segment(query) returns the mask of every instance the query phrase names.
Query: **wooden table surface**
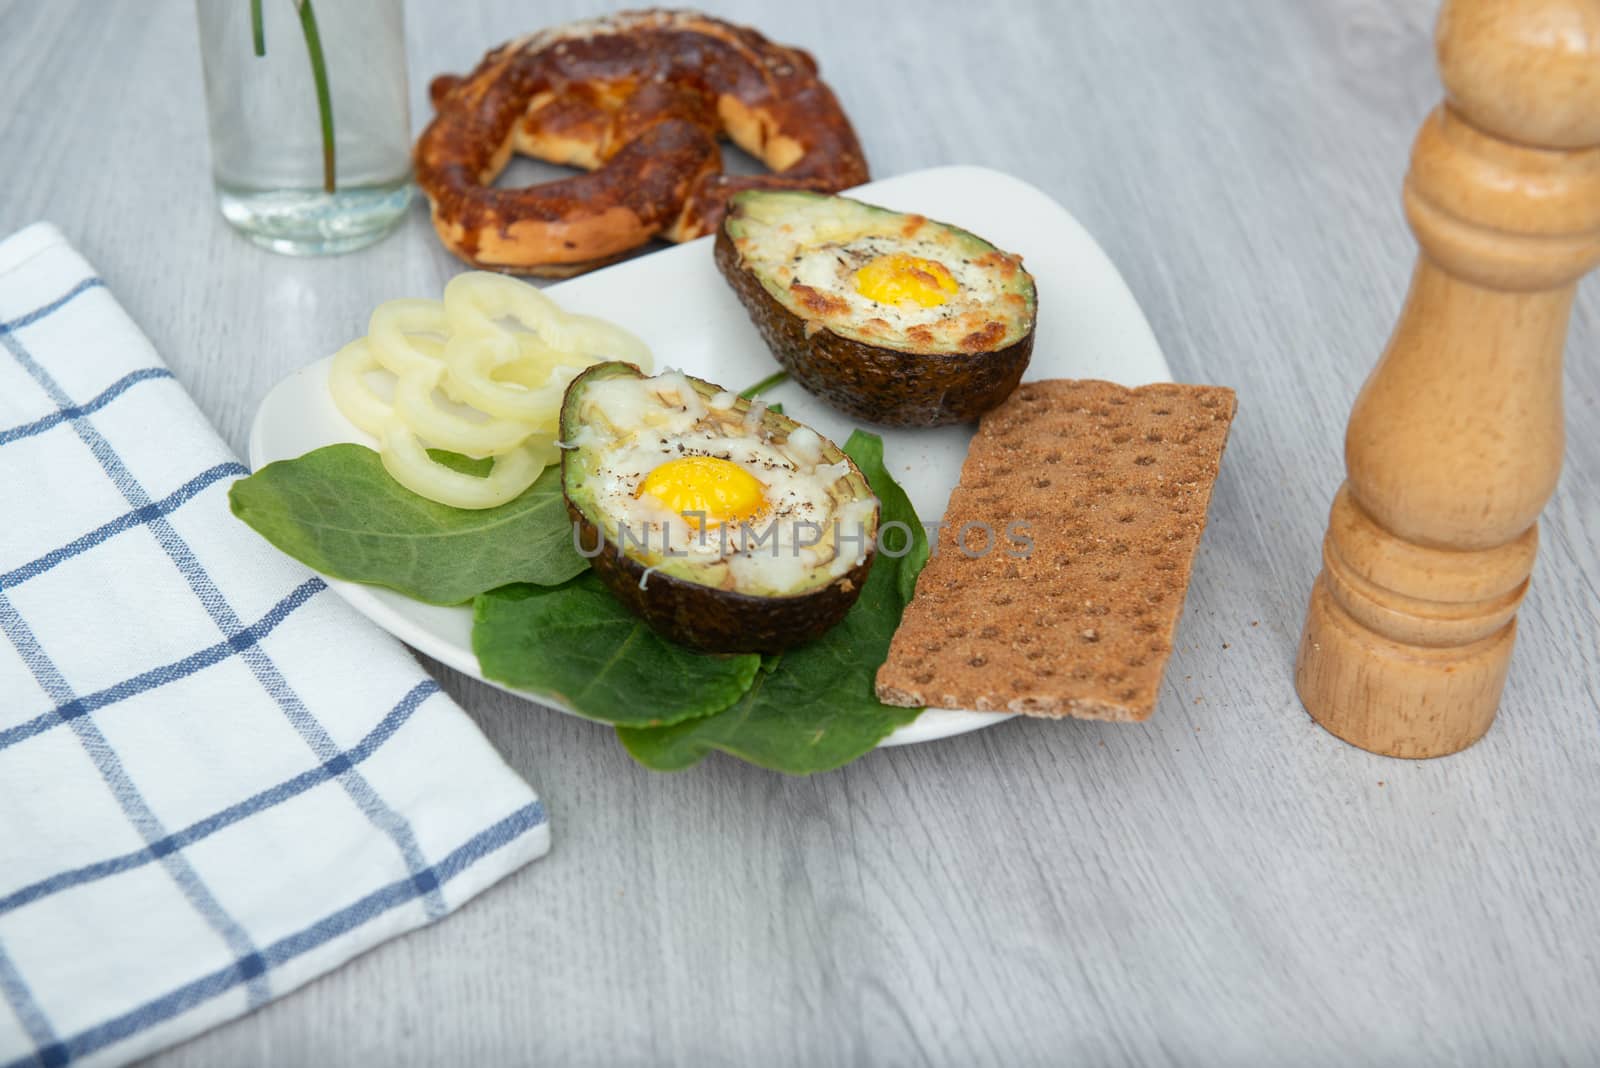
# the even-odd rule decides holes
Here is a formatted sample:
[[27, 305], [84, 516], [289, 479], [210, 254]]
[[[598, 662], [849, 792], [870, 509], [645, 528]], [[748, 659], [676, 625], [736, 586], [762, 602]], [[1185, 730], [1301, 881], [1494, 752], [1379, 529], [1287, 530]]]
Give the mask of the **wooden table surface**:
[[[1600, 433], [1600, 284], [1583, 285], [1569, 342], [1567, 470], [1552, 504], [1499, 723], [1464, 755], [1419, 764], [1376, 758], [1313, 726], [1292, 692], [1292, 662], [1354, 394], [1386, 340], [1415, 255], [1398, 196], [1413, 131], [1439, 95], [1431, 53], [1432, 3], [1375, 0], [892, 4], [748, 2], [714, 6], [814, 52], [855, 121], [876, 175], [972, 161], [1020, 175], [1061, 201], [1097, 236], [1140, 299], [1178, 379], [1235, 385], [1241, 405], [1157, 715], [1144, 726], [1016, 721], [955, 740], [876, 753], [836, 773], [794, 781], [719, 757], [677, 776], [640, 770], [604, 730], [441, 671], [443, 683], [550, 805], [555, 850], [443, 923], [394, 941], [257, 1013], [155, 1059], [166, 1068], [225, 1064], [688, 1063], [1557, 1063], [1600, 1059], [1600, 653]], [[212, 207], [194, 16], [189, 4], [0, 1], [0, 234], [42, 217], [56, 222], [98, 269], [228, 441], [242, 451], [254, 407], [278, 378], [354, 336], [379, 300], [434, 293], [461, 266], [440, 249], [418, 205], [397, 236], [344, 259], [294, 260], [259, 251], [230, 232]], [[427, 79], [536, 24], [592, 12], [576, 0], [410, 5], [414, 124]]]

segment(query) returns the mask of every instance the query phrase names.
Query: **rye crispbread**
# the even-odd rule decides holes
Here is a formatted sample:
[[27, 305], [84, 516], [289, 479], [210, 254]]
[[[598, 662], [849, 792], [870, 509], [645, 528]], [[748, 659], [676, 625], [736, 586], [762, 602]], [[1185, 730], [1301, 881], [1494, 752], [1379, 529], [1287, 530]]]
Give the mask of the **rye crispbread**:
[[[1143, 720], [1153, 711], [1236, 402], [1232, 389], [1162, 383], [1131, 389], [1101, 381], [1053, 380], [1020, 385], [1004, 404], [983, 416], [946, 511], [941, 549], [923, 571], [875, 683], [879, 698], [888, 704], [1017, 712], [1037, 716]], [[1005, 533], [1013, 523], [1025, 523], [1033, 544], [1026, 554]], [[982, 554], [984, 528], [994, 531], [992, 550]]]

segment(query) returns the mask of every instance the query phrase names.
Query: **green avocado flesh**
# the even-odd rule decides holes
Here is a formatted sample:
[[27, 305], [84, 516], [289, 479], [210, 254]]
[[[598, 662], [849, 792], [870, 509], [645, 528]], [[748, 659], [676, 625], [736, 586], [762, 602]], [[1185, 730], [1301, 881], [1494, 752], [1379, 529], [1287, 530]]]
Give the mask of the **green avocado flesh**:
[[[775, 652], [812, 640], [840, 621], [856, 599], [874, 559], [878, 505], [863, 474], [837, 446], [810, 429], [713, 384], [674, 372], [649, 378], [631, 364], [612, 362], [593, 366], [568, 387], [561, 414], [563, 494], [583, 553], [615, 596], [662, 635], [690, 647], [711, 652]], [[717, 497], [692, 506], [698, 484], [684, 468], [705, 458], [748, 488], [739, 508], [721, 514]]]
[[795, 191], [748, 191], [733, 197], [715, 243], [715, 261], [779, 362], [807, 389], [853, 416], [890, 425], [932, 425], [968, 421], [1003, 401], [1018, 384], [1031, 356], [1037, 313], [1037, 289], [1019, 258], [964, 230], [916, 215], [895, 212], [847, 198]]

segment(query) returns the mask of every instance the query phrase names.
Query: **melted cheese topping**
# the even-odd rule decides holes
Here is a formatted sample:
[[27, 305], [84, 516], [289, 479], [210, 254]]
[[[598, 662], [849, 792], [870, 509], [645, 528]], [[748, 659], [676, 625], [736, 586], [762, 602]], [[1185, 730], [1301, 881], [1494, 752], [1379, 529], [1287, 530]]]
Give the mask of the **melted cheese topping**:
[[849, 462], [825, 463], [822, 438], [809, 428], [797, 427], [780, 442], [761, 423], [765, 405], [757, 401], [747, 413], [736, 410], [731, 394], [718, 393], [707, 401], [681, 373], [667, 373], [648, 380], [616, 376], [587, 385], [579, 412], [583, 430], [565, 446], [592, 450], [585, 484], [608, 538], [631, 556], [676, 577], [731, 590], [767, 595], [802, 592], [844, 574], [866, 557], [863, 533], [875, 529], [876, 500], [855, 494]]

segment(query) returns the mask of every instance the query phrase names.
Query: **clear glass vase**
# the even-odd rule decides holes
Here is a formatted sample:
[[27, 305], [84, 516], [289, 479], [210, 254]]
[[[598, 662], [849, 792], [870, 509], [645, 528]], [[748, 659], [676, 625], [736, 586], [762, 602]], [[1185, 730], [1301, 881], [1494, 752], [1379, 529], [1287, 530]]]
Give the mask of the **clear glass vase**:
[[[402, 219], [412, 194], [407, 78], [402, 0], [306, 0], [197, 0], [214, 184], [220, 210], [228, 222], [258, 244], [284, 254], [315, 255], [349, 251], [377, 241]], [[314, 60], [319, 48], [325, 76], [325, 109]], [[332, 161], [326, 156], [325, 117], [331, 121]]]

